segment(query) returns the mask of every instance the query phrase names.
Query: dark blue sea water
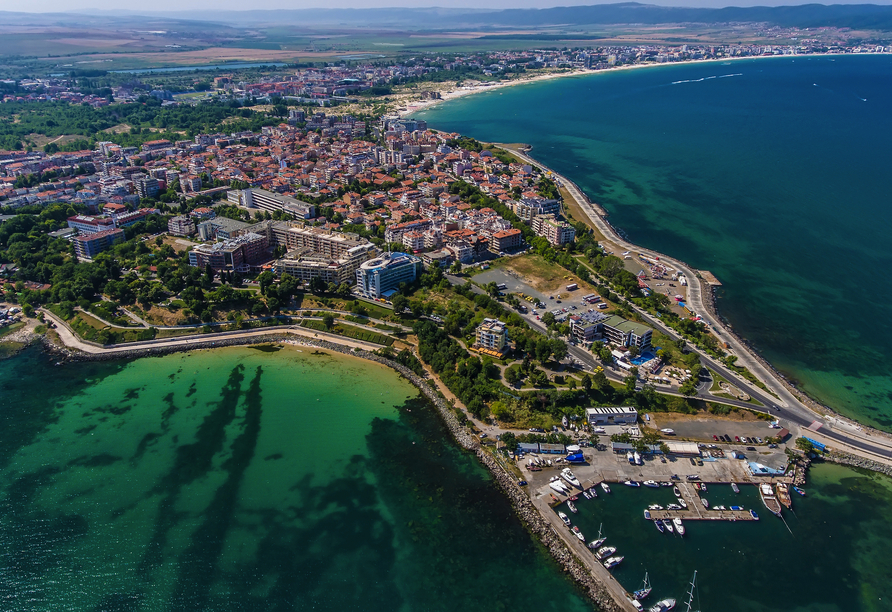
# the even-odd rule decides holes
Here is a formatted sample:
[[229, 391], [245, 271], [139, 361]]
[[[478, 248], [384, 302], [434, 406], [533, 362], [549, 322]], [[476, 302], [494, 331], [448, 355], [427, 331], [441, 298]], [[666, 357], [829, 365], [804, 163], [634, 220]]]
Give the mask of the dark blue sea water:
[[578, 183], [636, 243], [677, 256], [695, 267], [713, 271], [725, 286], [719, 292], [719, 312], [768, 359], [811, 394], [841, 412], [881, 428], [892, 429], [891, 325], [887, 310], [892, 298], [890, 283], [892, 212], [892, 56], [821, 56], [700, 63], [618, 71], [511, 87], [458, 99], [418, 113], [434, 128], [455, 131], [487, 141], [530, 143], [535, 158]]

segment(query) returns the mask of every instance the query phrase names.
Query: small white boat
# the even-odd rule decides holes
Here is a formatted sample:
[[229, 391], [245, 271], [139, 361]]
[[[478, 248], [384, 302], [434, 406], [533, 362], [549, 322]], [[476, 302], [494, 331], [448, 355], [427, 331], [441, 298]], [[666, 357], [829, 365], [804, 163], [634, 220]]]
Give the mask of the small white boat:
[[560, 494], [565, 495], [567, 494], [567, 490], [562, 483], [557, 481], [553, 481], [548, 484], [553, 490]]
[[676, 497], [681, 497], [680, 491], [679, 490], [677, 486], [673, 486], [673, 492]]
[[662, 510], [664, 509], [663, 506], [662, 506], [658, 504], [653, 504], [648, 507], [649, 510]]
[[660, 487], [659, 483], [653, 480], [647, 480], [643, 482], [644, 486], [652, 488], [658, 488]]
[[629, 481], [624, 481], [623, 484], [630, 487], [640, 487], [641, 485], [640, 483], [636, 481], [628, 480]]
[[609, 485], [605, 482], [603, 482], [599, 484], [605, 492], [609, 494], [611, 493], [611, 491]]
[[678, 498], [679, 505], [684, 509], [688, 508], [687, 507], [687, 504], [685, 500], [682, 498]]
[[596, 557], [600, 560], [605, 558], [611, 555], [616, 552], [616, 547], [601, 547], [596, 553]]
[[665, 529], [663, 521], [660, 519], [655, 519], [653, 522], [657, 529], [662, 533], [663, 533]]
[[570, 511], [574, 514], [578, 512], [578, 511], [573, 503], [573, 502], [568, 500], [567, 502], [567, 506]]
[[571, 522], [569, 518], [566, 514], [562, 512], [558, 512], [559, 517], [563, 522], [565, 525], [570, 526]]
[[660, 432], [669, 435], [674, 435], [675, 433], [673, 429], [669, 428], [664, 428], [660, 430]]
[[561, 472], [561, 477], [565, 479], [569, 483], [577, 488], [581, 488], [580, 480], [575, 476], [570, 468], [564, 468]]
[[643, 463], [641, 455], [636, 451], [635, 453], [634, 451], [634, 461], [636, 465], [642, 465]]
[[644, 518], [647, 520], [651, 520], [651, 518], [652, 518], [649, 510], [644, 510]]
[[707, 499], [705, 498], [701, 498], [701, 502], [704, 507], [704, 508], [708, 509], [709, 507], [709, 503]]
[[672, 522], [668, 519], [667, 519], [663, 521], [663, 525], [666, 530], [670, 533], [674, 533], [674, 528]]
[[620, 556], [615, 556], [617, 557], [612, 557], [603, 562], [605, 568], [610, 569], [617, 566], [623, 561], [624, 557]]
[[736, 483], [731, 483], [731, 487], [733, 492], [735, 493], [739, 493], [741, 491]]
[[629, 451], [626, 457], [629, 464], [633, 464], [635, 463], [635, 459], [634, 455], [632, 451]]
[[675, 527], [679, 534], [683, 536], [685, 533], [685, 528], [683, 524], [682, 519], [677, 517], [673, 519], [673, 523]]
[[593, 498], [597, 498], [598, 496], [597, 491], [595, 487], [591, 487], [588, 491], [590, 495], [590, 499]]
[[667, 612], [675, 607], [676, 603], [676, 599], [668, 598], [658, 602], [655, 605], [648, 609], [648, 612]]
[[573, 526], [572, 530], [574, 534], [581, 542], [585, 542], [585, 538], [584, 536], [579, 529], [578, 526]]

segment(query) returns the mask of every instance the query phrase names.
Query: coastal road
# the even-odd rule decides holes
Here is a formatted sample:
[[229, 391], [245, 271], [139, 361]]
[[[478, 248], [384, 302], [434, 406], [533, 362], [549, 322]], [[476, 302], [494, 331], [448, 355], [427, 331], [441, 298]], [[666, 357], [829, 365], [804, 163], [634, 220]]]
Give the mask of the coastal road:
[[[783, 407], [782, 412], [773, 411], [797, 426], [806, 428], [816, 421], [824, 423], [817, 436], [887, 460], [892, 460], [892, 439], [883, 435], [869, 435], [852, 427], [849, 434], [835, 429], [829, 429], [823, 417], [799, 400], [790, 389], [751, 352], [722, 322], [711, 315], [711, 310], [704, 301], [703, 281], [699, 278], [696, 271], [685, 263], [661, 253], [635, 245], [622, 238], [604, 217], [602, 211], [587, 198], [575, 184], [515, 148], [510, 148], [511, 153], [530, 164], [538, 166], [552, 173], [599, 231], [620, 250], [643, 252], [660, 258], [662, 262], [684, 274], [687, 280], [687, 304], [708, 323], [719, 338], [728, 344], [731, 354], [736, 355], [738, 364], [746, 368], [758, 378], [774, 395], [766, 393], [703, 352], [696, 349], [706, 365], [743, 389], [766, 406]], [[674, 338], [679, 336], [661, 324], [658, 320], [635, 307], [652, 324]]]

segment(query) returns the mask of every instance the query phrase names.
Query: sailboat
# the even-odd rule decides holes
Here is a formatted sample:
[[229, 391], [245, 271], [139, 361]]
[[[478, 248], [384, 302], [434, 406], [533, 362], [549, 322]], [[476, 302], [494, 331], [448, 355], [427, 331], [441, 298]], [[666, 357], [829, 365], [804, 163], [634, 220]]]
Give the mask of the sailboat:
[[649, 582], [648, 573], [646, 572], [644, 579], [642, 588], [637, 590], [632, 593], [633, 600], [639, 601], [644, 599], [649, 596], [652, 590], [651, 586]]
[[691, 612], [694, 595], [696, 577], [697, 573], [695, 569], [694, 575], [690, 584], [690, 590], [688, 593], [688, 599], [686, 603], [686, 612]]
[[597, 550], [599, 548], [603, 545], [607, 538], [602, 536], [602, 531], [603, 523], [600, 524], [599, 530], [597, 539], [589, 543], [588, 547], [593, 550]]

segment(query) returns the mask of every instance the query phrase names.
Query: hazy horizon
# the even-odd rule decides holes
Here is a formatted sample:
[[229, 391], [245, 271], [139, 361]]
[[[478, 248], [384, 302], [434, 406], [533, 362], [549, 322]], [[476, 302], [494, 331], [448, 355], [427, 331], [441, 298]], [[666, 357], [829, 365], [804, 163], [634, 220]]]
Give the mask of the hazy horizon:
[[[253, 2], [248, 9], [241, 0], [195, 0], [185, 3], [178, 0], [157, 0], [144, 9], [137, 7], [124, 9], [116, 0], [36, 0], [23, 7], [20, 3], [9, 0], [0, 0], [0, 11], [27, 13], [89, 12], [104, 12], [128, 14], [163, 14], [174, 16], [178, 13], [189, 13], [197, 10], [220, 11], [294, 10], [307, 9], [362, 9], [385, 8], [431, 8], [500, 10], [514, 8], [525, 9], [616, 4], [614, 0], [602, 2], [579, 2], [555, 0], [493, 0], [482, 7], [476, 0], [456, 0], [448, 2], [422, 3], [410, 0], [308, 0], [296, 3], [279, 0], [260, 0]], [[823, 4], [828, 5], [855, 4], [891, 5], [892, 0], [865, 2], [861, 0], [839, 0], [829, 3], [817, 3], [806, 0], [746, 0], [730, 3], [719, 0], [651, 0], [641, 4], [686, 8], [712, 8], [770, 6], [795, 6], [807, 4]]]

